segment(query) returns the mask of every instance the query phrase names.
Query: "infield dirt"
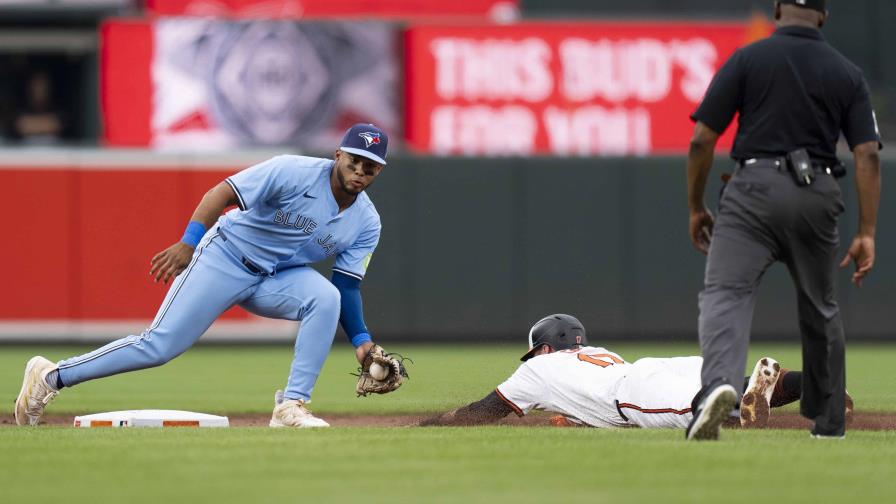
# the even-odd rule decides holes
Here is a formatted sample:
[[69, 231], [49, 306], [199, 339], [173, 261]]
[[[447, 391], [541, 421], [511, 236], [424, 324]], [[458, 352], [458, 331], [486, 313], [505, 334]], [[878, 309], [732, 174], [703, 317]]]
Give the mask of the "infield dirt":
[[[334, 427], [410, 427], [429, 415], [420, 414], [384, 415], [371, 415], [319, 414]], [[856, 412], [847, 427], [851, 430], [868, 430], [873, 431], [896, 430], [896, 413], [882, 412]], [[810, 421], [793, 412], [784, 412], [770, 417], [769, 428], [776, 429], [809, 429], [811, 425]], [[270, 414], [228, 414], [231, 427], [263, 427], [268, 425]], [[507, 417], [498, 424], [510, 426], [551, 426], [551, 415], [539, 413], [520, 418], [516, 417]], [[71, 426], [73, 422], [73, 415], [46, 415], [41, 424], [60, 426]], [[0, 427], [15, 427], [15, 421], [11, 414], [0, 415]], [[734, 422], [726, 426], [730, 428], [739, 428], [738, 423]]]

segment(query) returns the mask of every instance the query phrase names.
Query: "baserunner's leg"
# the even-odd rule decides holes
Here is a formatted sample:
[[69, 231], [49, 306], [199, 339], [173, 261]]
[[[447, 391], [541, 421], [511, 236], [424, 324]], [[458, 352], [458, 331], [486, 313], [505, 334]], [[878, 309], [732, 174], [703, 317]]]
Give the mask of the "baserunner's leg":
[[694, 396], [701, 389], [700, 374], [702, 363], [702, 357], [693, 357], [657, 358], [644, 358], [633, 363], [632, 369], [621, 382], [617, 394], [618, 408], [632, 424], [645, 428], [685, 428], [692, 419], [691, 403]]

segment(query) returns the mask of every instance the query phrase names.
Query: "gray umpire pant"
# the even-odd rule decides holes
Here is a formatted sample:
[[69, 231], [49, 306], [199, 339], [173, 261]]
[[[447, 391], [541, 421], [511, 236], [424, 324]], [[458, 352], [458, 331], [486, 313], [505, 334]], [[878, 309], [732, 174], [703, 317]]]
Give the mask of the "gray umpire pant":
[[841, 436], [845, 428], [845, 346], [844, 333], [838, 305], [835, 300], [835, 279], [839, 238], [837, 221], [844, 208], [839, 184], [832, 176], [819, 172], [810, 186], [798, 187], [783, 162], [771, 159], [758, 161], [738, 168], [724, 190], [719, 205], [706, 266], [704, 288], [699, 297], [699, 337], [704, 360], [701, 377], [704, 386], [721, 377], [738, 388], [743, 379], [757, 290], [762, 276], [772, 263], [780, 261], [787, 265], [796, 288], [799, 323], [802, 340], [803, 368], [801, 414], [815, 422], [815, 433]]

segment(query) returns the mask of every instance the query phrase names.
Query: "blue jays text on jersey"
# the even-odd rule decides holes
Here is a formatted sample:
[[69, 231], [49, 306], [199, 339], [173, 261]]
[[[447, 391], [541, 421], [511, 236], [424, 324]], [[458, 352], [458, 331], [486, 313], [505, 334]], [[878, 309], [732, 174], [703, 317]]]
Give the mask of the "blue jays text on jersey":
[[[308, 217], [297, 214], [294, 219], [291, 211], [284, 212], [278, 209], [274, 216], [274, 222], [300, 230], [307, 234], [311, 234], [318, 226], [317, 222]], [[317, 238], [316, 242], [325, 249], [327, 258], [338, 252], [338, 250], [332, 234], [329, 234], [325, 237]]]
[[301, 230], [308, 234], [312, 233], [317, 226], [317, 223], [309, 217], [298, 214], [293, 218], [292, 212], [288, 211], [286, 212], [278, 209], [274, 217], [274, 222], [280, 224], [297, 229]]

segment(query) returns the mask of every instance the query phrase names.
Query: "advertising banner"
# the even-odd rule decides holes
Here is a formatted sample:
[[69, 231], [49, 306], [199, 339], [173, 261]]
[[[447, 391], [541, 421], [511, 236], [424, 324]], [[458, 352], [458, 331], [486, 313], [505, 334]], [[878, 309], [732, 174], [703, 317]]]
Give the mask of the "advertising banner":
[[[686, 152], [693, 126], [688, 117], [700, 102], [716, 70], [739, 47], [767, 34], [770, 28], [764, 20], [747, 24], [606, 22], [594, 23], [530, 23], [508, 26], [419, 26], [408, 29], [406, 36], [406, 133], [409, 146], [419, 152], [446, 155], [553, 155], [564, 156], [665, 154]], [[733, 139], [730, 130], [719, 145], [729, 147]]]
[[398, 74], [394, 29], [389, 24], [364, 22], [300, 23], [289, 21], [236, 22], [194, 18], [162, 18], [152, 22], [109, 22], [103, 29], [102, 64], [102, 95], [106, 142], [112, 145], [146, 145], [163, 149], [192, 150], [219, 150], [242, 147], [286, 145], [309, 151], [334, 150], [346, 127], [356, 122], [371, 122], [391, 132], [398, 132], [397, 96]]
[[33, 8], [48, 11], [52, 10], [61, 11], [71, 11], [81, 9], [100, 8], [104, 9], [125, 8], [132, 4], [132, 0], [0, 0], [0, 10], [11, 8]]
[[151, 13], [168, 16], [208, 16], [242, 18], [315, 18], [348, 17], [403, 19], [416, 19], [426, 17], [487, 17], [500, 20], [517, 17], [519, 9], [519, 0], [465, 0], [461, 2], [447, 2], [443, 0], [146, 0], [146, 8]]
[[[185, 216], [189, 216], [205, 192], [228, 176], [271, 155], [264, 153], [192, 154], [139, 152], [128, 150], [55, 149], [38, 152], [9, 152], [0, 157], [0, 184], [16, 189], [8, 194], [8, 203], [37, 220], [50, 219], [58, 224], [60, 231], [54, 235], [52, 248], [42, 245], [44, 241], [25, 221], [8, 226], [7, 240], [12, 246], [0, 249], [0, 260], [17, 266], [7, 279], [19, 288], [0, 292], [0, 342], [74, 341], [97, 342], [138, 333], [149, 326], [172, 283], [155, 282], [149, 275], [150, 258], [181, 237]], [[227, 311], [202, 339], [229, 340], [250, 338], [254, 341], [295, 340], [296, 322], [268, 320], [235, 307]]]

